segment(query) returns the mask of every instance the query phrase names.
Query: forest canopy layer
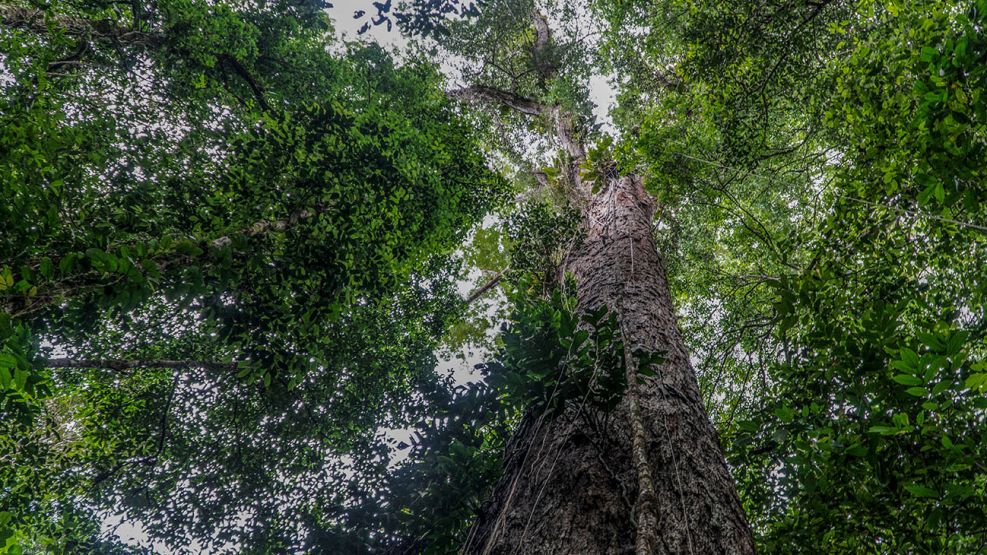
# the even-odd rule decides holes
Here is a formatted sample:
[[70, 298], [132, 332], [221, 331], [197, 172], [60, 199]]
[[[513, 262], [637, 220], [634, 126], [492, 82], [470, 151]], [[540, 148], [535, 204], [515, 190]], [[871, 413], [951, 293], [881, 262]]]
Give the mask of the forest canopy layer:
[[[987, 1], [518, 0], [377, 2], [334, 6], [319, 0], [62, 0], [47, 2], [0, 2], [0, 553], [500, 553], [549, 552], [980, 553], [987, 543]], [[400, 46], [383, 46], [365, 38], [368, 31]]]

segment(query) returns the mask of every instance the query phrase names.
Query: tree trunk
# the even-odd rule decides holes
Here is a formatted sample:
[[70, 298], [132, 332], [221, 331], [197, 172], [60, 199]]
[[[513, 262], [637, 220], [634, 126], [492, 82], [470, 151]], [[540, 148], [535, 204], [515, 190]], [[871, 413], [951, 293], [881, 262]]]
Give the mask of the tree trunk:
[[[627, 352], [638, 350], [663, 353], [666, 361], [658, 367], [656, 377], [629, 380], [627, 393], [617, 409], [607, 414], [574, 405], [553, 419], [532, 415], [518, 433], [506, 458], [505, 475], [468, 538], [464, 552], [486, 554], [556, 553], [561, 554], [633, 553], [688, 554], [753, 554], [753, 538], [713, 428], [704, 409], [695, 375], [678, 329], [662, 263], [652, 235], [654, 199], [644, 190], [639, 176], [610, 179], [602, 191], [589, 197], [584, 210], [585, 240], [569, 255], [564, 269], [576, 277], [579, 308], [584, 311], [604, 306], [617, 313]], [[629, 377], [637, 370], [630, 364]]]

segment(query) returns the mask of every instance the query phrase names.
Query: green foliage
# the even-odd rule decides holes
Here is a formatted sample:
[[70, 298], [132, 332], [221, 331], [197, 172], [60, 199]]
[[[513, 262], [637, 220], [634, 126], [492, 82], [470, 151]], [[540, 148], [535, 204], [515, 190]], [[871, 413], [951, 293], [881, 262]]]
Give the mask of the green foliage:
[[[319, 1], [293, 0], [253, 3], [195, 0], [107, 3], [71, 0], [41, 7], [26, 2], [4, 7], [0, 36], [0, 428], [0, 552], [121, 552], [125, 549], [100, 535], [100, 511], [124, 512], [172, 549], [351, 552], [453, 552], [497, 478], [510, 433], [537, 413], [555, 415], [587, 403], [607, 411], [627, 388], [616, 317], [601, 310], [579, 314], [560, 275], [564, 258], [579, 240], [577, 214], [564, 206], [566, 159], [530, 137], [552, 128], [551, 117], [478, 116], [469, 124], [448, 104], [439, 71], [413, 56], [398, 64], [379, 47], [329, 44], [330, 23]], [[673, 0], [593, 1], [604, 30], [597, 44], [581, 26], [587, 16], [568, 3], [548, 3], [553, 40], [537, 49], [530, 0], [472, 3], [430, 1], [376, 5], [372, 21], [438, 37], [438, 52], [464, 55], [462, 77], [572, 111], [587, 143], [597, 138], [585, 84], [593, 73], [611, 73], [621, 88], [614, 117], [621, 139], [600, 138], [582, 169], [588, 182], [634, 169], [659, 201], [656, 234], [701, 383], [763, 553], [970, 553], [983, 549], [987, 516], [987, 343], [985, 85], [987, 3], [974, 1], [805, 2]], [[503, 274], [510, 309], [480, 382], [456, 387], [436, 374], [435, 349], [464, 328], [458, 264], [450, 254], [486, 213], [506, 199], [508, 184], [488, 170], [480, 143], [509, 174], [545, 163], [542, 197], [505, 215], [503, 229], [477, 231], [468, 262]], [[183, 366], [49, 368], [54, 358], [191, 361]], [[383, 428], [415, 430], [403, 463], [380, 435]], [[457, 6], [471, 18], [446, 22], [444, 15]], [[639, 353], [642, 375], [658, 356]]]
[[648, 186], [661, 199], [659, 243], [669, 262], [670, 282], [684, 313], [684, 334], [699, 362], [698, 370], [762, 551], [784, 553], [966, 553], [982, 549], [985, 498], [983, 417], [984, 304], [983, 63], [982, 2], [823, 2], [794, 6], [771, 2], [671, 2], [597, 3], [611, 27], [606, 43], [611, 62], [628, 73], [617, 118], [633, 136], [617, 149], [624, 162], [647, 165], [653, 176]]
[[534, 295], [531, 282], [522, 279], [518, 285], [518, 292], [511, 296], [513, 314], [510, 326], [505, 325], [499, 337], [502, 345], [494, 360], [480, 366], [491, 387], [519, 408], [525, 408], [538, 414], [556, 415], [573, 404], [594, 407], [604, 411], [612, 410], [623, 396], [626, 385], [624, 350], [616, 316], [604, 307], [579, 315], [574, 312], [576, 301], [555, 290], [547, 300]]
[[575, 246], [580, 239], [577, 223], [579, 214], [570, 208], [555, 209], [550, 203], [537, 201], [523, 204], [510, 215], [505, 223], [507, 235], [511, 243], [510, 268], [517, 279], [526, 278], [529, 287], [539, 287], [542, 295], [551, 295], [550, 291], [554, 288], [566, 254]]
[[[849, 137], [854, 137], [852, 155], [859, 186], [851, 192], [870, 200], [879, 191], [885, 199], [901, 195], [916, 201], [916, 206], [949, 215], [966, 213], [976, 221], [982, 221], [985, 195], [983, 169], [987, 99], [983, 98], [987, 75], [983, 62], [987, 47], [982, 27], [987, 20], [987, 4], [982, 2], [933, 4], [919, 1], [881, 6], [861, 6], [861, 14], [872, 18], [881, 31], [867, 34], [853, 41], [851, 56], [841, 65], [836, 97], [825, 116], [830, 125]], [[894, 79], [874, 78], [893, 74]]]
[[617, 177], [617, 169], [613, 161], [613, 139], [608, 136], [602, 139], [595, 145], [588, 150], [586, 159], [580, 166], [580, 176], [586, 182], [591, 184], [591, 193], [597, 194], [607, 180]]
[[[477, 222], [507, 194], [505, 181], [487, 169], [472, 128], [449, 108], [437, 69], [418, 59], [398, 64], [378, 46], [352, 45], [330, 55], [328, 18], [305, 2], [238, 3], [172, 0], [104, 6], [81, 1], [5, 12], [0, 41], [5, 84], [0, 89], [0, 214], [5, 226], [0, 242], [0, 504], [4, 509], [0, 533], [12, 550], [77, 551], [102, 550], [98, 511], [124, 512], [174, 549], [187, 549], [193, 540], [220, 551], [235, 543], [275, 551], [301, 547], [316, 524], [300, 524], [304, 518], [328, 519], [328, 507], [359, 507], [387, 473], [388, 448], [377, 437], [378, 428], [408, 426], [444, 389], [434, 371], [436, 343], [463, 307], [453, 285], [460, 270], [449, 254]], [[45, 368], [54, 357], [151, 361], [134, 368]], [[161, 361], [190, 361], [182, 368], [155, 365]]]

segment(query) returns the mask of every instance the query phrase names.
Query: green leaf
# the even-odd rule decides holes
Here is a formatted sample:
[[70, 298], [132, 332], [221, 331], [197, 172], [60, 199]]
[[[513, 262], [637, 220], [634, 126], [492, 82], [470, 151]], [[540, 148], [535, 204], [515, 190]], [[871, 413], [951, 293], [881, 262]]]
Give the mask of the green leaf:
[[916, 334], [920, 341], [932, 351], [938, 351], [942, 350], [944, 346], [940, 338], [932, 333], [924, 332], [920, 332]]
[[929, 395], [929, 391], [925, 388], [921, 387], [913, 387], [906, 389], [906, 393], [913, 396], [920, 397], [924, 397]]
[[976, 391], [987, 389], [987, 373], [979, 373], [975, 374], [972, 374], [966, 379], [964, 384], [966, 388]]
[[759, 426], [756, 422], [749, 420], [740, 420], [737, 425], [740, 429], [747, 432], [756, 432], [759, 430]]
[[25, 388], [27, 380], [29, 376], [28, 372], [22, 369], [15, 369], [13, 377], [13, 385], [15, 390], [19, 390], [23, 391]]
[[898, 413], [893, 415], [892, 419], [895, 425], [900, 429], [910, 426], [910, 416], [906, 413]]
[[54, 266], [51, 259], [46, 256], [41, 261], [39, 265], [39, 271], [44, 278], [51, 279], [53, 276]]
[[906, 364], [908, 369], [913, 370], [919, 368], [919, 358], [917, 354], [912, 350], [908, 348], [901, 348], [900, 351], [901, 360]]
[[952, 334], [946, 344], [946, 353], [949, 355], [954, 355], [959, 353], [969, 337], [970, 333], [967, 331], [960, 330]]
[[868, 449], [860, 443], [857, 443], [846, 449], [846, 454], [851, 456], [858, 457], [862, 457], [868, 454]]
[[934, 490], [925, 486], [917, 484], [908, 484], [903, 487], [916, 497], [927, 498], [936, 498], [939, 494]]
[[787, 406], [782, 406], [774, 410], [774, 414], [784, 423], [789, 423], [794, 420], [795, 412], [793, 409]]
[[943, 380], [935, 385], [932, 390], [932, 395], [938, 395], [949, 389], [953, 386], [953, 382], [948, 380]]
[[0, 368], [15, 368], [17, 365], [17, 361], [16, 357], [9, 353], [0, 353]]
[[892, 377], [894, 381], [900, 384], [911, 386], [916, 386], [922, 384], [922, 380], [914, 376], [905, 374], [900, 374]]

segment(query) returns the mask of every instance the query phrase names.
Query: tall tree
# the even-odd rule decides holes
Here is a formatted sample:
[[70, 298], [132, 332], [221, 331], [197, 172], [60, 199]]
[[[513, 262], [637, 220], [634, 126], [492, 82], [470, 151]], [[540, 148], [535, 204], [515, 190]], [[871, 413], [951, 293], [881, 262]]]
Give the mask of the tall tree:
[[[601, 363], [589, 380], [602, 379], [604, 374], [623, 373], [626, 390], [610, 412], [586, 404], [586, 397], [569, 399], [559, 413], [529, 412], [507, 457], [504, 476], [464, 547], [468, 553], [560, 552], [615, 553], [632, 549], [637, 553], [754, 553], [753, 538], [713, 426], [705, 411], [695, 375], [679, 331], [663, 265], [652, 231], [657, 202], [638, 173], [622, 173], [604, 147], [590, 148], [591, 130], [580, 111], [578, 82], [574, 70], [563, 65], [574, 46], [554, 41], [548, 18], [526, 2], [506, 2], [487, 11], [475, 25], [488, 25], [481, 40], [496, 40], [482, 61], [490, 60], [470, 85], [452, 93], [461, 98], [494, 105], [535, 120], [561, 150], [553, 173], [567, 203], [579, 213], [579, 236], [561, 263], [554, 287], [562, 288], [568, 275], [575, 279], [578, 313], [586, 315], [603, 309], [615, 317], [622, 354], [609, 368]], [[551, 93], [568, 88], [573, 93], [567, 98]], [[537, 178], [547, 182], [544, 171]]]
[[[466, 84], [450, 94], [483, 109], [451, 103], [439, 72], [413, 55], [398, 63], [377, 48], [339, 45], [328, 39], [323, 3], [308, 0], [99, 2], [77, 0], [48, 5], [9, 2], [0, 7], [0, 393], [0, 551], [144, 552], [98, 530], [120, 515], [172, 550], [428, 553], [471, 552], [751, 552], [780, 553], [979, 553], [987, 546], [987, 332], [985, 263], [985, 1], [595, 0], [589, 6], [543, 0], [375, 2], [364, 18], [435, 37], [442, 61], [459, 61]], [[503, 326], [480, 369], [484, 380], [458, 385], [436, 373], [435, 348], [485, 330], [463, 315], [493, 291], [504, 292]], [[586, 85], [601, 70], [616, 77], [616, 145], [595, 125]], [[493, 277], [464, 298], [456, 290], [458, 244]], [[506, 189], [487, 164], [514, 180], [518, 203], [461, 243]], [[408, 444], [383, 440], [387, 427], [415, 430]], [[472, 19], [430, 20], [456, 10]]]
[[[983, 306], [984, 182], [984, 67], [983, 2], [696, 2], [644, 1], [596, 3], [613, 27], [606, 33], [612, 68], [626, 75], [619, 119], [634, 136], [631, 157], [667, 177], [663, 199], [671, 218], [663, 247], [673, 254], [669, 277], [688, 316], [685, 335], [697, 354], [704, 390], [718, 400], [715, 417], [762, 553], [818, 553], [977, 552], [985, 546], [983, 467], [974, 462], [984, 457], [983, 334]], [[674, 76], [675, 88], [662, 87], [656, 75]]]

